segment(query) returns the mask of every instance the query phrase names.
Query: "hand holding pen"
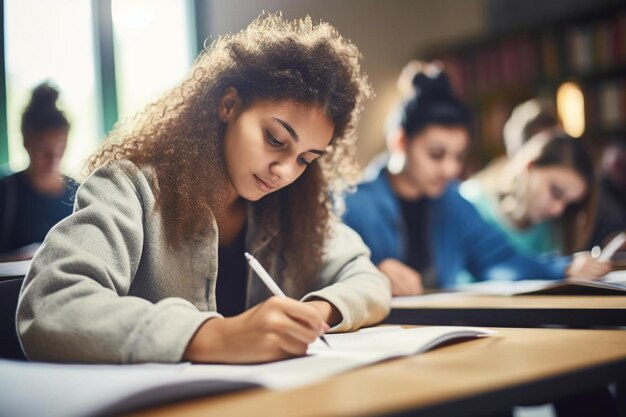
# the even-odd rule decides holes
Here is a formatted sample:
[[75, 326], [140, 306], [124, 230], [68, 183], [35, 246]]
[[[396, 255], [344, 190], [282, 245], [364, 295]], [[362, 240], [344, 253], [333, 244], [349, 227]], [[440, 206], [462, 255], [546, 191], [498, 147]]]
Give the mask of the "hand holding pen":
[[191, 339], [183, 355], [183, 361], [213, 363], [230, 363], [237, 364], [270, 362], [305, 355], [309, 346], [319, 335], [321, 330], [326, 330], [328, 325], [324, 322], [316, 307], [287, 297], [273, 297], [237, 315], [223, 318], [213, 318], [205, 321]]
[[[288, 298], [284, 292], [280, 288], [258, 261], [252, 255], [245, 251], [245, 256], [250, 266], [256, 274], [264, 283], [272, 293], [276, 296], [283, 298]], [[329, 347], [331, 347], [323, 335], [320, 335], [319, 338]]]
[[595, 245], [590, 252], [582, 252], [574, 255], [572, 262], [566, 271], [568, 278], [597, 280], [602, 278], [611, 271], [612, 267], [610, 261], [615, 252], [623, 245], [626, 240], [626, 232], [622, 232], [617, 235], [602, 249]]
[[614, 254], [626, 241], [626, 232], [621, 232], [614, 237], [603, 249], [598, 246], [594, 246], [592, 249], [591, 254], [593, 258], [599, 261], [609, 261]]
[[324, 314], [312, 303], [304, 303], [285, 296], [273, 280], [267, 280], [266, 271], [254, 262], [252, 268], [269, 283], [274, 283], [267, 285], [278, 295], [258, 304], [238, 315], [222, 318], [210, 318], [203, 323], [193, 336], [184, 351], [182, 359], [186, 361], [212, 363], [230, 363], [236, 364], [268, 362], [305, 355], [310, 343], [320, 336], [321, 332], [328, 330], [328, 324], [323, 320]]

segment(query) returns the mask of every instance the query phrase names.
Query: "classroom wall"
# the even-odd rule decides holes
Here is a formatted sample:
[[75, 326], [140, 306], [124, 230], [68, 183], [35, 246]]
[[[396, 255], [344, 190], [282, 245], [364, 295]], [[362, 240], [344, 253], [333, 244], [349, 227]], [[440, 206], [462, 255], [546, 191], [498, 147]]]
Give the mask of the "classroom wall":
[[314, 20], [325, 20], [336, 26], [343, 35], [353, 40], [364, 55], [363, 69], [368, 73], [376, 95], [366, 106], [358, 131], [360, 142], [358, 152], [359, 163], [363, 166], [374, 155], [384, 149], [383, 127], [388, 109], [395, 103], [398, 97], [395, 84], [398, 74], [405, 63], [425, 50], [444, 43], [458, 42], [464, 39], [483, 35], [487, 29], [487, 0], [289, 0], [210, 0], [208, 7], [203, 8], [205, 23], [209, 35], [238, 31], [264, 10], [272, 12], [281, 11], [285, 17], [291, 19], [309, 14]]

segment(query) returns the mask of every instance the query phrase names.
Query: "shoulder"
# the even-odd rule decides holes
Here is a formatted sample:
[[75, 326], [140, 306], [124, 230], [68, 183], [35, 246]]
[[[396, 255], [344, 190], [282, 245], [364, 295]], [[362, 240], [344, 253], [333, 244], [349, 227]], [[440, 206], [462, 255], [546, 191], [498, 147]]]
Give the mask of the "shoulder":
[[63, 176], [63, 180], [66, 187], [66, 193], [72, 194], [76, 194], [75, 193], [80, 185], [80, 183], [75, 179], [71, 177], [64, 175]]
[[369, 222], [382, 216], [384, 217], [394, 212], [395, 205], [393, 192], [390, 189], [385, 177], [381, 174], [378, 178], [359, 184], [356, 191], [348, 193], [345, 197], [345, 209], [344, 218], [349, 225], [353, 226], [353, 222]]
[[80, 197], [89, 196], [110, 200], [119, 200], [130, 194], [134, 194], [139, 200], [154, 199], [153, 185], [154, 173], [152, 167], [140, 167], [128, 160], [122, 160], [118, 161], [110, 161], [93, 171], [78, 189], [77, 195]]
[[390, 187], [386, 178], [384, 172], [380, 172], [376, 177], [360, 183], [356, 186], [356, 190], [347, 194], [345, 199], [355, 202], [361, 202], [370, 201], [371, 199], [378, 200], [391, 192]]
[[460, 191], [460, 183], [456, 181], [451, 183], [450, 183], [440, 197], [432, 200], [436, 206], [437, 205], [447, 207], [461, 208], [465, 207], [470, 206], [469, 202], [463, 197]]
[[85, 183], [96, 180], [103, 179], [108, 179], [112, 181], [128, 181], [140, 187], [144, 186], [147, 181], [148, 185], [154, 177], [154, 170], [150, 167], [141, 167], [128, 160], [122, 160], [118, 161], [110, 161], [93, 171], [91, 175], [86, 179]]
[[0, 180], [0, 185], [5, 186], [6, 186], [11, 183], [16, 184], [20, 183], [24, 181], [25, 171], [21, 171], [2, 177]]
[[462, 182], [459, 186], [459, 191], [462, 197], [469, 201], [474, 202], [479, 201], [484, 198], [485, 194], [485, 190], [481, 182], [477, 178], [473, 178]]
[[0, 190], [4, 190], [10, 182], [14, 181], [14, 178], [10, 178], [15, 176], [15, 174], [11, 174], [13, 175], [10, 175], [0, 178]]

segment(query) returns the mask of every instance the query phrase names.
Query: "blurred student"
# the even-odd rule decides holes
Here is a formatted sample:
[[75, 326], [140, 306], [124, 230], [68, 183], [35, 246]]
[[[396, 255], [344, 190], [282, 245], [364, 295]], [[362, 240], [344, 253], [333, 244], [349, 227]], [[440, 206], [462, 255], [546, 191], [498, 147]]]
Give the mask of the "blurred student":
[[524, 254], [512, 246], [501, 232], [483, 220], [474, 207], [461, 196], [454, 181], [461, 171], [465, 154], [469, 145], [471, 120], [468, 110], [452, 92], [447, 76], [439, 65], [411, 63], [413, 93], [404, 100], [392, 123], [387, 139], [390, 156], [386, 164], [380, 165], [375, 178], [359, 185], [356, 193], [346, 196], [345, 222], [359, 233], [372, 251], [372, 261], [391, 279], [393, 295], [419, 294], [426, 288], [447, 288], [457, 286], [466, 269], [478, 280], [513, 280], [533, 278], [548, 279], [559, 279], [567, 277], [596, 278], [603, 276], [610, 270], [610, 264], [594, 261], [588, 254], [575, 257], [541, 257]]
[[[203, 52], [184, 81], [128, 123], [115, 128], [99, 152], [88, 162], [91, 173], [77, 193], [75, 212], [49, 234], [24, 281], [18, 307], [17, 324], [21, 343], [29, 360], [104, 363], [171, 362], [252, 363], [304, 355], [310, 342], [327, 330], [348, 331], [382, 320], [389, 311], [390, 292], [388, 280], [370, 263], [369, 252], [357, 234], [333, 217], [331, 197], [356, 174], [354, 127], [363, 102], [371, 90], [360, 69], [360, 51], [327, 23], [315, 23], [309, 18], [287, 22], [278, 15], [263, 15], [237, 34], [222, 36]], [[290, 298], [275, 298], [247, 266], [243, 251], [253, 253]]]
[[511, 159], [530, 138], [542, 132], [561, 127], [554, 104], [548, 100], [538, 98], [534, 98], [517, 105], [513, 110], [506, 122], [503, 129], [503, 138], [507, 157]]
[[619, 232], [626, 230], [626, 144], [623, 138], [616, 140], [607, 146], [603, 153], [600, 166], [601, 176], [598, 195], [599, 202], [598, 207], [597, 219], [591, 240], [591, 246], [595, 245], [602, 246], [611, 238]]
[[43, 83], [34, 89], [30, 100], [22, 116], [21, 129], [24, 145], [30, 160], [29, 165], [25, 170], [6, 177], [0, 180], [0, 261], [12, 261], [31, 258], [51, 228], [62, 219], [71, 214], [77, 185], [74, 181], [61, 173], [60, 164], [66, 147], [70, 125], [64, 113], [57, 108], [58, 91], [48, 83]]
[[508, 237], [510, 244], [527, 253], [558, 252], [564, 254], [570, 254], [587, 248], [595, 219], [596, 197], [594, 165], [587, 148], [580, 139], [574, 139], [558, 130], [550, 130], [536, 135], [524, 144], [512, 158], [492, 164], [463, 183], [460, 188], [461, 194], [474, 205], [485, 221], [495, 226]]

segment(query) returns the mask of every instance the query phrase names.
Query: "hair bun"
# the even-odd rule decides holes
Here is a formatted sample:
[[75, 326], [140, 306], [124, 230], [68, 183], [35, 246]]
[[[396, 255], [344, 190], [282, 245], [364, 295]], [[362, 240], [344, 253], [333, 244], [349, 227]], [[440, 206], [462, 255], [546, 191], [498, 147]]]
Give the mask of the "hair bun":
[[56, 88], [46, 81], [35, 88], [32, 92], [30, 103], [28, 105], [28, 109], [41, 109], [39, 110], [55, 109], [57, 100], [59, 96], [59, 92]]
[[59, 97], [59, 90], [48, 81], [45, 81], [37, 86], [32, 90], [31, 97], [22, 115], [21, 128], [22, 134], [25, 140], [32, 137], [36, 134], [49, 129], [64, 129], [68, 130], [70, 126], [69, 122], [62, 111], [57, 106], [57, 101]]
[[398, 81], [398, 87], [405, 96], [419, 95], [420, 96], [431, 96], [444, 95], [448, 96], [453, 94], [450, 82], [447, 76], [443, 70], [443, 66], [439, 61], [431, 62], [422, 62], [413, 60], [409, 62], [403, 69]]

